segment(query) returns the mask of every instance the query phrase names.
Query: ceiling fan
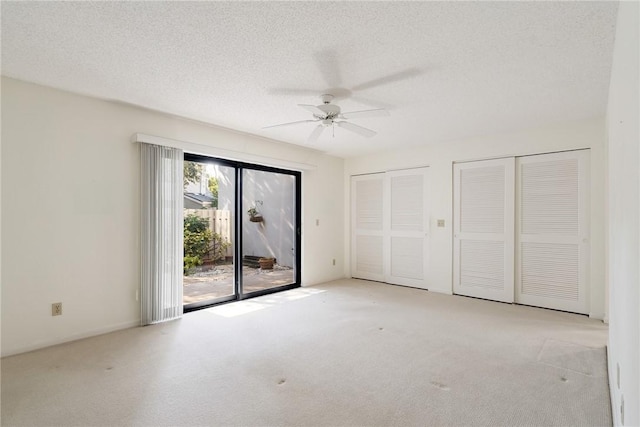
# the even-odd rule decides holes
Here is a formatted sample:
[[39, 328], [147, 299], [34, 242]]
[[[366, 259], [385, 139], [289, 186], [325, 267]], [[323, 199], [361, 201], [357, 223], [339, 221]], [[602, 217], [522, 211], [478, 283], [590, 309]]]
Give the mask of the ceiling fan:
[[353, 118], [374, 117], [389, 116], [389, 112], [385, 109], [374, 109], [357, 111], [342, 113], [339, 106], [331, 103], [334, 97], [330, 93], [321, 95], [322, 104], [317, 106], [313, 105], [297, 104], [313, 114], [313, 119], [304, 120], [273, 125], [265, 127], [263, 129], [307, 123], [319, 123], [308, 138], [308, 142], [312, 143], [317, 141], [325, 128], [332, 127], [336, 125], [347, 130], [358, 134], [362, 136], [369, 137], [376, 135], [376, 131], [345, 121]]

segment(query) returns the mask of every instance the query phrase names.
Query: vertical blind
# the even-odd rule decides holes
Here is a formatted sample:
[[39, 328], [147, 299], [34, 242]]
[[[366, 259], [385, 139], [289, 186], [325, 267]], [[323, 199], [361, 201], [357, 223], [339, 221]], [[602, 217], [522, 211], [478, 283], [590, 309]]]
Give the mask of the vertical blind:
[[142, 143], [141, 148], [141, 281], [141, 325], [147, 325], [181, 317], [183, 308], [182, 279], [183, 225], [183, 150]]

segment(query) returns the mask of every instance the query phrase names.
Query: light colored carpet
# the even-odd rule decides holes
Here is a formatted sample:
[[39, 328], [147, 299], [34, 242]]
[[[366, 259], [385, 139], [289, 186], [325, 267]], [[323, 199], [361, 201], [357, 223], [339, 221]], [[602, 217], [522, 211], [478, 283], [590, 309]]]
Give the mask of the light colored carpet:
[[343, 425], [452, 426], [473, 425], [536, 426], [611, 425], [605, 362], [606, 327], [602, 322], [567, 313], [438, 294], [425, 291], [357, 280], [343, 280], [311, 288], [304, 288], [188, 314], [181, 321], [126, 330], [2, 359], [2, 425], [141, 425], [336, 426]]

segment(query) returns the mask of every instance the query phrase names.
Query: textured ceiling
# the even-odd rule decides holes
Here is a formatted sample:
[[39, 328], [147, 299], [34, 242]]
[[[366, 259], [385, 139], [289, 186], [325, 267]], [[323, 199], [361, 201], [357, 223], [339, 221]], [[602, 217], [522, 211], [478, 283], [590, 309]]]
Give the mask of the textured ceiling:
[[315, 123], [262, 130], [263, 126], [312, 118], [310, 114], [295, 104], [320, 104], [319, 94], [332, 92], [343, 111], [387, 107], [390, 117], [352, 119], [353, 123], [378, 131], [374, 138], [364, 138], [341, 128], [325, 132], [312, 147], [337, 156], [349, 157], [387, 149], [438, 143], [456, 138], [497, 133], [604, 115], [606, 106], [617, 2], [72, 2], [2, 2], [2, 75], [107, 99], [117, 100], [303, 146]]

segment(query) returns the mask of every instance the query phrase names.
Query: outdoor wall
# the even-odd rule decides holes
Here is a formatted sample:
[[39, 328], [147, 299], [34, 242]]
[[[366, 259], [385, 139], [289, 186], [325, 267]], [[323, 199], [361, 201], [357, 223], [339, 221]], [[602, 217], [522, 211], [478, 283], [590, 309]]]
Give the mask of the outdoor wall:
[[[2, 78], [2, 157], [1, 161], [2, 207], [2, 355], [8, 355], [139, 324], [140, 310], [136, 296], [140, 280], [140, 226], [139, 145], [131, 142], [132, 134], [141, 133], [206, 145], [205, 153], [235, 153], [236, 159], [252, 162], [261, 157], [267, 165], [282, 167], [288, 162], [305, 163], [316, 167], [303, 172], [303, 253], [302, 282], [306, 285], [343, 277], [342, 216], [344, 194], [342, 186], [343, 160], [323, 155], [317, 151], [285, 144], [134, 107], [74, 94], [11, 79]], [[51, 305], [55, 302], [63, 302], [63, 316], [51, 317]], [[323, 265], [320, 270], [315, 264], [332, 258], [340, 260], [339, 266]], [[315, 218], [320, 218], [320, 227], [315, 225]]]
[[[430, 166], [430, 201], [431, 205], [430, 220], [430, 249], [431, 259], [428, 280], [429, 290], [452, 294], [453, 239], [452, 234], [453, 206], [453, 189], [452, 166], [454, 161], [478, 160], [510, 156], [518, 156], [584, 148], [591, 148], [591, 269], [590, 282], [591, 304], [590, 316], [600, 319], [605, 317], [604, 228], [604, 171], [603, 150], [605, 135], [604, 119], [595, 119], [586, 121], [565, 124], [554, 127], [514, 133], [443, 142], [426, 147], [391, 151], [360, 158], [346, 159], [345, 164], [345, 188], [349, 189], [350, 176], [360, 174], [424, 166]], [[350, 235], [349, 190], [346, 190], [345, 201], [347, 207], [344, 220], [347, 228], [344, 238], [345, 256], [350, 258]], [[445, 227], [437, 228], [437, 219], [445, 219]], [[350, 274], [347, 266], [351, 264], [347, 261], [345, 265], [345, 275]]]
[[[289, 267], [294, 267], [296, 229], [294, 228], [295, 222], [295, 177], [291, 175], [254, 170], [245, 169], [243, 179], [243, 210], [242, 214], [243, 224], [243, 255], [266, 257], [274, 257], [279, 265]], [[252, 206], [257, 208], [263, 219], [261, 222], [251, 222], [247, 210]]]
[[640, 94], [639, 73], [640, 6], [638, 2], [620, 2], [619, 7], [609, 95], [607, 118], [608, 140], [608, 192], [609, 256], [608, 260], [609, 286], [609, 336], [608, 359], [614, 425], [640, 426], [640, 178], [640, 107], [638, 98]]
[[235, 207], [235, 169], [227, 166], [214, 165], [214, 169], [218, 182], [218, 209], [226, 210], [234, 212]]

